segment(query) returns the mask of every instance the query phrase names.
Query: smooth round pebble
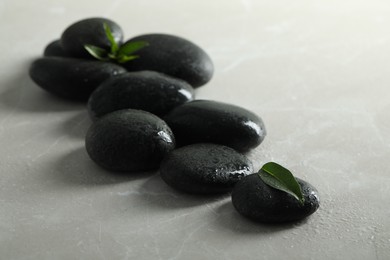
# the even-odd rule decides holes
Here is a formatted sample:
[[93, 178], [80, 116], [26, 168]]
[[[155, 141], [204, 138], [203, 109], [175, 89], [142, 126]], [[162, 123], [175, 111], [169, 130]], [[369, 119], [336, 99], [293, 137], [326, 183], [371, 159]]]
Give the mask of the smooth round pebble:
[[189, 101], [193, 100], [194, 96], [193, 88], [186, 82], [166, 75], [161, 73], [149, 71], [143, 71], [139, 72], [135, 72], [122, 74], [116, 77], [103, 82], [92, 94], [88, 102], [88, 109], [90, 117], [94, 120], [106, 114], [117, 110], [129, 108], [143, 110], [147, 111], [159, 116], [164, 115], [177, 106]]
[[47, 57], [53, 57], [51, 56], [58, 57], [70, 57], [70, 55], [64, 51], [63, 47], [61, 45], [60, 40], [54, 40], [45, 47], [44, 52], [44, 56]]
[[237, 182], [243, 177], [252, 173], [253, 169], [252, 164], [247, 157], [226, 146], [211, 144], [194, 144], [177, 149], [171, 152], [161, 163], [160, 172], [162, 179], [170, 186], [178, 190], [190, 193], [199, 193], [204, 194], [229, 192]]
[[214, 67], [211, 59], [205, 51], [195, 44], [183, 38], [172, 35], [164, 34], [144, 34], [131, 39], [126, 42], [145, 41], [150, 45], [136, 52], [139, 58], [126, 63], [123, 65], [130, 71], [151, 70], [161, 72], [186, 81], [194, 87], [199, 87], [207, 83], [211, 78], [214, 71]]
[[289, 194], [271, 187], [264, 183], [258, 174], [252, 174], [245, 177], [236, 184], [232, 192], [232, 202], [235, 208], [240, 214], [257, 222], [271, 223], [275, 223], [297, 221], [305, 218], [314, 213], [319, 207], [319, 198], [317, 190], [310, 184], [298, 178], [296, 178], [302, 190], [304, 197], [304, 201], [303, 205], [295, 198]]
[[139, 172], [153, 170], [158, 168], [162, 159], [171, 151], [175, 148], [175, 142], [174, 137], [171, 131], [164, 121], [151, 113], [139, 110], [127, 109], [113, 112], [108, 114], [92, 124], [88, 130], [85, 141], [86, 149], [90, 157], [94, 162], [107, 170], [121, 172]]
[[109, 78], [126, 72], [124, 68], [118, 65], [111, 63], [99, 61], [75, 59], [71, 58], [55, 57], [46, 57], [35, 60], [30, 67], [29, 74], [32, 80], [43, 89], [60, 97], [72, 100], [81, 101], [86, 101], [90, 95], [101, 83]]
[[108, 25], [115, 41], [119, 46], [122, 42], [123, 36], [122, 30], [118, 24], [111, 20], [104, 18], [87, 18], [74, 23], [67, 28], [66, 28], [61, 37], [61, 44], [66, 52], [70, 54], [72, 57], [89, 58], [93, 58], [85, 49], [84, 45], [88, 44], [96, 46], [104, 49], [110, 52], [111, 45], [108, 39], [104, 28], [104, 24]]
[[197, 143], [215, 143], [228, 146], [242, 152], [245, 152], [259, 145], [263, 140], [266, 134], [265, 126], [261, 118], [246, 109], [233, 105], [220, 102], [205, 100], [197, 100], [183, 104], [174, 109], [163, 118], [171, 128], [174, 133], [177, 142], [179, 146]]

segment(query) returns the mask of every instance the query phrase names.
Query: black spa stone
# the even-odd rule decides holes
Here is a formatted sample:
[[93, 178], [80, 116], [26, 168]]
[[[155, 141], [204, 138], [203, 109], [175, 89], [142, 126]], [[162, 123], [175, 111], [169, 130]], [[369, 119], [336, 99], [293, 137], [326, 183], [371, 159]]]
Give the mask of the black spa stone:
[[122, 30], [118, 24], [111, 20], [104, 18], [87, 18], [79, 21], [73, 24], [66, 28], [61, 37], [61, 44], [65, 51], [73, 57], [88, 58], [92, 58], [92, 56], [85, 50], [84, 45], [87, 44], [93, 45], [107, 50], [109, 52], [111, 45], [105, 33], [104, 24], [108, 25], [110, 29], [114, 39], [118, 44], [121, 44], [123, 38], [123, 34]]
[[44, 56], [47, 57], [53, 57], [51, 56], [58, 57], [70, 57], [70, 55], [64, 51], [63, 47], [61, 45], [60, 40], [56, 40], [54, 41], [53, 41], [46, 46], [44, 50]]
[[211, 59], [205, 51], [195, 44], [185, 39], [173, 35], [161, 34], [144, 34], [131, 39], [127, 42], [146, 41], [150, 45], [136, 52], [139, 58], [126, 63], [124, 66], [130, 71], [150, 70], [164, 73], [177, 78], [183, 79], [196, 88], [205, 84], [211, 79], [214, 69]]
[[178, 190], [190, 193], [207, 194], [229, 192], [237, 182], [245, 176], [251, 174], [253, 170], [252, 163], [243, 155], [228, 147], [214, 144], [194, 144], [177, 149], [171, 152], [163, 161], [160, 168], [160, 174], [163, 180], [170, 186]]
[[162, 159], [171, 151], [175, 148], [174, 136], [168, 126], [158, 117], [148, 112], [130, 109], [121, 110], [108, 114], [92, 124], [88, 130], [85, 141], [86, 149], [91, 159], [101, 167], [111, 171], [122, 172], [140, 172], [153, 170], [158, 168]]
[[265, 126], [261, 118], [255, 114], [241, 107], [229, 104], [214, 101], [204, 100], [196, 100], [184, 104], [174, 109], [168, 114], [164, 118], [167, 123], [171, 128], [176, 138], [177, 143], [181, 146], [196, 143], [215, 143], [228, 146], [242, 152], [245, 152], [259, 145], [263, 140], [266, 134]]
[[129, 108], [143, 110], [147, 111], [159, 116], [164, 115], [177, 106], [189, 101], [193, 100], [194, 94], [193, 88], [186, 82], [166, 75], [161, 73], [149, 71], [142, 71], [122, 74], [104, 82], [93, 92], [88, 102], [88, 109], [90, 117], [94, 120], [106, 114], [117, 110]]
[[29, 74], [32, 80], [43, 89], [57, 96], [71, 100], [82, 101], [86, 101], [90, 95], [101, 83], [109, 78], [117, 75], [126, 72], [124, 68], [118, 65], [111, 63], [99, 61], [57, 57], [46, 57], [35, 60], [30, 67]]
[[276, 223], [297, 221], [303, 219], [312, 214], [319, 208], [319, 198], [317, 190], [310, 184], [298, 178], [296, 178], [303, 192], [304, 198], [304, 203], [302, 206], [299, 201], [291, 195], [285, 192], [273, 188], [264, 183], [258, 175], [259, 174], [252, 174], [239, 181], [235, 186], [232, 192], [232, 202], [235, 208], [240, 214], [257, 222], [270, 223]]

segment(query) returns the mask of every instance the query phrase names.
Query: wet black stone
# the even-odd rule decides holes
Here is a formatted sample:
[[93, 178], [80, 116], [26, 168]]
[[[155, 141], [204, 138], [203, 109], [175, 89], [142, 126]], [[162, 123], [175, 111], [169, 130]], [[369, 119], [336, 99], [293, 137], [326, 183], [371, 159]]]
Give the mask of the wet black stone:
[[89, 18], [77, 22], [73, 24], [66, 28], [61, 37], [61, 44], [66, 52], [75, 57], [86, 58], [92, 58], [92, 56], [85, 50], [84, 45], [89, 44], [105, 49], [109, 51], [111, 46], [110, 42], [107, 38], [104, 28], [104, 23], [106, 23], [110, 28], [115, 41], [119, 44], [121, 44], [123, 38], [123, 34], [122, 30], [118, 24], [108, 19], [102, 18]]
[[122, 74], [116, 77], [103, 82], [92, 94], [88, 102], [88, 110], [91, 117], [94, 120], [106, 114], [117, 110], [129, 108], [143, 110], [147, 111], [159, 116], [164, 115], [177, 106], [189, 101], [193, 100], [194, 91], [192, 87], [186, 82], [166, 75], [161, 73], [149, 71], [142, 71]]
[[179, 146], [196, 143], [215, 143], [225, 145], [233, 148], [239, 151], [245, 152], [259, 145], [263, 140], [266, 134], [265, 126], [261, 118], [246, 109], [233, 105], [214, 101], [202, 100], [196, 100], [184, 104], [174, 109], [164, 118], [174, 133], [177, 142]]
[[123, 67], [111, 63], [98, 61], [58, 57], [47, 57], [35, 60], [30, 67], [29, 73], [32, 80], [39, 86], [45, 90], [60, 97], [72, 100], [81, 101], [86, 101], [90, 95], [101, 83], [109, 78], [127, 71]]
[[55, 40], [47, 45], [44, 50], [44, 56], [47, 57], [53, 57], [51, 56], [58, 57], [70, 57], [70, 55], [64, 51], [63, 47], [61, 45], [60, 40]]
[[150, 44], [136, 53], [140, 56], [139, 58], [126, 63], [124, 66], [130, 71], [150, 70], [164, 73], [174, 77], [182, 79], [186, 81], [194, 87], [198, 87], [207, 83], [212, 77], [214, 69], [212, 61], [205, 51], [193, 43], [185, 39], [176, 36], [164, 34], [148, 34], [133, 38], [128, 41], [145, 41]]
[[108, 170], [120, 172], [139, 172], [157, 169], [161, 161], [175, 146], [174, 138], [170, 129], [160, 118], [148, 112], [130, 109], [121, 110], [108, 114], [92, 124], [87, 133], [85, 143], [87, 151], [90, 157], [95, 163]]
[[249, 218], [255, 221], [267, 223], [275, 223], [297, 221], [302, 219], [314, 213], [319, 208], [319, 199], [317, 190], [310, 184], [298, 178], [296, 178], [303, 192], [305, 201], [302, 206], [299, 201], [291, 195], [285, 192], [273, 188], [265, 184], [257, 174], [253, 174], [244, 178], [236, 184], [232, 192], [232, 202], [237, 211], [244, 216]]
[[205, 194], [229, 192], [238, 181], [245, 176], [251, 174], [253, 170], [252, 163], [243, 155], [228, 147], [214, 144], [194, 144], [177, 149], [171, 152], [161, 163], [160, 172], [162, 179], [170, 186], [178, 190], [190, 193], [198, 193]]

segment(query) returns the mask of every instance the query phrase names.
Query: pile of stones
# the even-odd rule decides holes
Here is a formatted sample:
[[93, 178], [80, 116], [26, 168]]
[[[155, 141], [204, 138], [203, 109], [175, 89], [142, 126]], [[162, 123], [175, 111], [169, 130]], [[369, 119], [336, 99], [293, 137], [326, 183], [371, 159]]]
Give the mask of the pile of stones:
[[[92, 122], [85, 139], [86, 150], [92, 160], [106, 170], [127, 173], [159, 170], [161, 178], [171, 187], [182, 192], [197, 194], [210, 194], [231, 192], [233, 188], [233, 204], [238, 211], [245, 216], [263, 222], [281, 222], [302, 219], [317, 210], [319, 203], [317, 191], [309, 183], [299, 180], [306, 199], [303, 206], [289, 194], [269, 187], [255, 174], [251, 161], [243, 154], [260, 145], [267, 133], [261, 117], [246, 109], [235, 105], [209, 100], [195, 100], [195, 89], [204, 85], [211, 79], [214, 69], [211, 59], [207, 53], [194, 43], [180, 37], [166, 34], [148, 34], [135, 37], [124, 42], [122, 30], [118, 24], [106, 18], [90, 18], [76, 22], [65, 29], [60, 39], [52, 42], [44, 49], [44, 57], [35, 60], [30, 67], [30, 76], [35, 83], [43, 89], [57, 96], [70, 100], [87, 102], [87, 108]], [[95, 59], [85, 48], [86, 44], [93, 45], [109, 52], [112, 47], [113, 39], [118, 46], [136, 42], [146, 42], [148, 45], [136, 51], [137, 58], [124, 63], [113, 60], [103, 61]], [[107, 37], [107, 26], [113, 38]]]

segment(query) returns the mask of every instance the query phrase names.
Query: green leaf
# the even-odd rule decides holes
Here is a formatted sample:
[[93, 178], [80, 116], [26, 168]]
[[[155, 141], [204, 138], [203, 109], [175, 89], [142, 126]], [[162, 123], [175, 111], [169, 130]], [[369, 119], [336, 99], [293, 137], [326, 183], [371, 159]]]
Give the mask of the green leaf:
[[87, 44], [83, 46], [92, 56], [99, 60], [108, 61], [109, 59], [107, 55], [108, 55], [107, 51], [105, 49], [92, 45]]
[[268, 185], [274, 188], [285, 192], [290, 194], [296, 198], [302, 204], [304, 203], [304, 199], [303, 194], [301, 188], [299, 184], [293, 175], [289, 170], [278, 164], [274, 162], [270, 162], [263, 165], [263, 166], [258, 173], [261, 179]]
[[119, 47], [115, 40], [113, 36], [110, 28], [107, 23], [105, 23], [103, 24], [106, 36], [109, 41], [111, 45], [111, 53], [113, 54], [117, 53]]
[[132, 60], [139, 58], [139, 56], [137, 55], [132, 55], [128, 56], [126, 55], [122, 55], [124, 56], [117, 57], [117, 61], [120, 63], [125, 63]]
[[149, 43], [145, 41], [136, 41], [132, 42], [128, 42], [120, 47], [118, 51], [118, 56], [126, 55], [126, 56], [130, 55], [143, 48], [149, 45]]

